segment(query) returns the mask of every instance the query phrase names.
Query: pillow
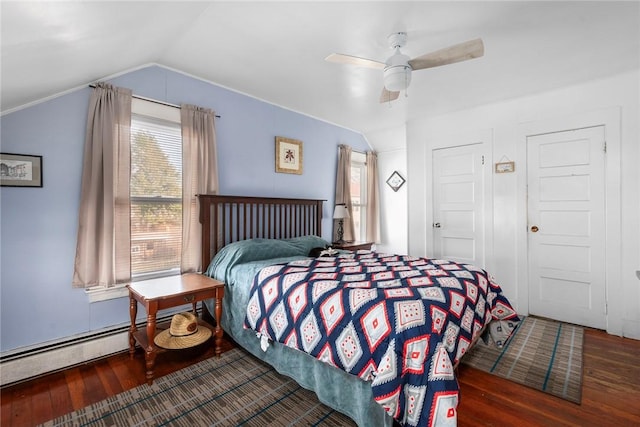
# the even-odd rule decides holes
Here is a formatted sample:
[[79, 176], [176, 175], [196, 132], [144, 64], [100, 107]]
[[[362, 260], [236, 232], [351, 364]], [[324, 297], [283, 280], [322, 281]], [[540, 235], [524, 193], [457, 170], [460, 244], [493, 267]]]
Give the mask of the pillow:
[[219, 280], [223, 280], [228, 269], [238, 264], [254, 261], [276, 258], [296, 256], [308, 256], [309, 251], [314, 247], [328, 245], [328, 242], [316, 236], [305, 236], [289, 239], [250, 239], [231, 243], [225, 246], [214, 256], [207, 270], [206, 274]]
[[287, 239], [284, 240], [284, 241], [299, 249], [301, 252], [295, 255], [300, 255], [307, 256], [310, 251], [315, 247], [325, 247], [329, 246], [329, 242], [317, 236], [311, 235]]

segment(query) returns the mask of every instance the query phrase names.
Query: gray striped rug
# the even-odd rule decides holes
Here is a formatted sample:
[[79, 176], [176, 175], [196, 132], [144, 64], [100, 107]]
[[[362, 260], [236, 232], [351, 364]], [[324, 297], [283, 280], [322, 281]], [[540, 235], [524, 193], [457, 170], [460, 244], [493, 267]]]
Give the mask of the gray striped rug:
[[218, 358], [214, 357], [163, 377], [157, 378], [151, 386], [143, 385], [48, 422], [44, 426], [229, 426], [356, 426], [352, 420], [320, 403], [314, 393], [302, 388], [290, 378], [280, 375], [270, 367], [239, 348], [234, 348]]
[[486, 344], [481, 340], [462, 358], [461, 363], [498, 376], [542, 391], [579, 404], [581, 400], [582, 376], [582, 353], [584, 329], [579, 326], [533, 317], [526, 317], [518, 326], [513, 335], [502, 350]]

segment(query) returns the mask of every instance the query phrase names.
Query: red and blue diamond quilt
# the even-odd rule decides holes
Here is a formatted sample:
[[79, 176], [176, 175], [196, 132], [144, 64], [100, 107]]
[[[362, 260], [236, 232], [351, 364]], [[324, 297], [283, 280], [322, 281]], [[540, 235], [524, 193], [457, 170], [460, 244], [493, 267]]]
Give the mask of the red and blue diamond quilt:
[[518, 320], [516, 313], [502, 293], [501, 289], [484, 270], [471, 265], [459, 264], [451, 261], [381, 254], [367, 251], [360, 251], [355, 254], [344, 254], [337, 257], [309, 258], [263, 268], [255, 277], [247, 310], [245, 326], [272, 340], [302, 351], [371, 383], [374, 398], [386, 411], [404, 426], [455, 425], [459, 388], [454, 372], [454, 366], [491, 320]]

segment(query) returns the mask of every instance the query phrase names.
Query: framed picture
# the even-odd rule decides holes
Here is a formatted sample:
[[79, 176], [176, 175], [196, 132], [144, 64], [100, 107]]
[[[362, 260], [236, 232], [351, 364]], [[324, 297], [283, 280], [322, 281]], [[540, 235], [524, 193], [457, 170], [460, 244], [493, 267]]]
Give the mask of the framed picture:
[[303, 158], [303, 149], [301, 141], [277, 136], [275, 139], [275, 171], [281, 173], [302, 174]]
[[386, 183], [395, 191], [393, 192], [397, 192], [402, 185], [406, 182], [404, 178], [396, 171], [395, 170], [387, 180]]
[[17, 187], [43, 187], [42, 174], [42, 156], [5, 153], [0, 153], [0, 186]]
[[495, 165], [495, 173], [511, 173], [515, 171], [515, 162], [511, 161], [507, 162], [503, 162], [497, 163]]

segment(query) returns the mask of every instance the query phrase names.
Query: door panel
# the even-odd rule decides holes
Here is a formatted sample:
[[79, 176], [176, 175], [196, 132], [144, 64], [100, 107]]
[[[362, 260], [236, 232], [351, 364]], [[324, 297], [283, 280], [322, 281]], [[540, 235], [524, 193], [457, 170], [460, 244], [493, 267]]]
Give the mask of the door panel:
[[483, 220], [484, 204], [483, 199], [484, 183], [482, 167], [483, 147], [481, 143], [456, 147], [433, 150], [433, 216], [434, 220], [433, 229], [433, 240], [434, 256], [461, 262], [484, 266], [484, 238]]
[[604, 205], [605, 197], [604, 174], [604, 129], [602, 126], [527, 137], [528, 200], [528, 223], [529, 304], [531, 313], [563, 321], [599, 328], [606, 328], [605, 271], [605, 224]]
[[441, 216], [440, 221], [445, 224], [452, 229], [457, 230], [464, 232], [473, 233], [474, 227], [474, 211], [441, 211]]
[[475, 258], [475, 242], [473, 238], [466, 238], [445, 236], [441, 240], [441, 249], [438, 257], [442, 259], [447, 259], [456, 260], [461, 262], [472, 263]]
[[540, 212], [540, 223], [545, 224], [545, 234], [550, 235], [560, 235], [580, 237], [588, 237], [591, 226], [590, 223], [591, 217], [590, 212], [581, 212], [571, 211], [567, 212], [557, 211], [547, 211], [545, 212]]

